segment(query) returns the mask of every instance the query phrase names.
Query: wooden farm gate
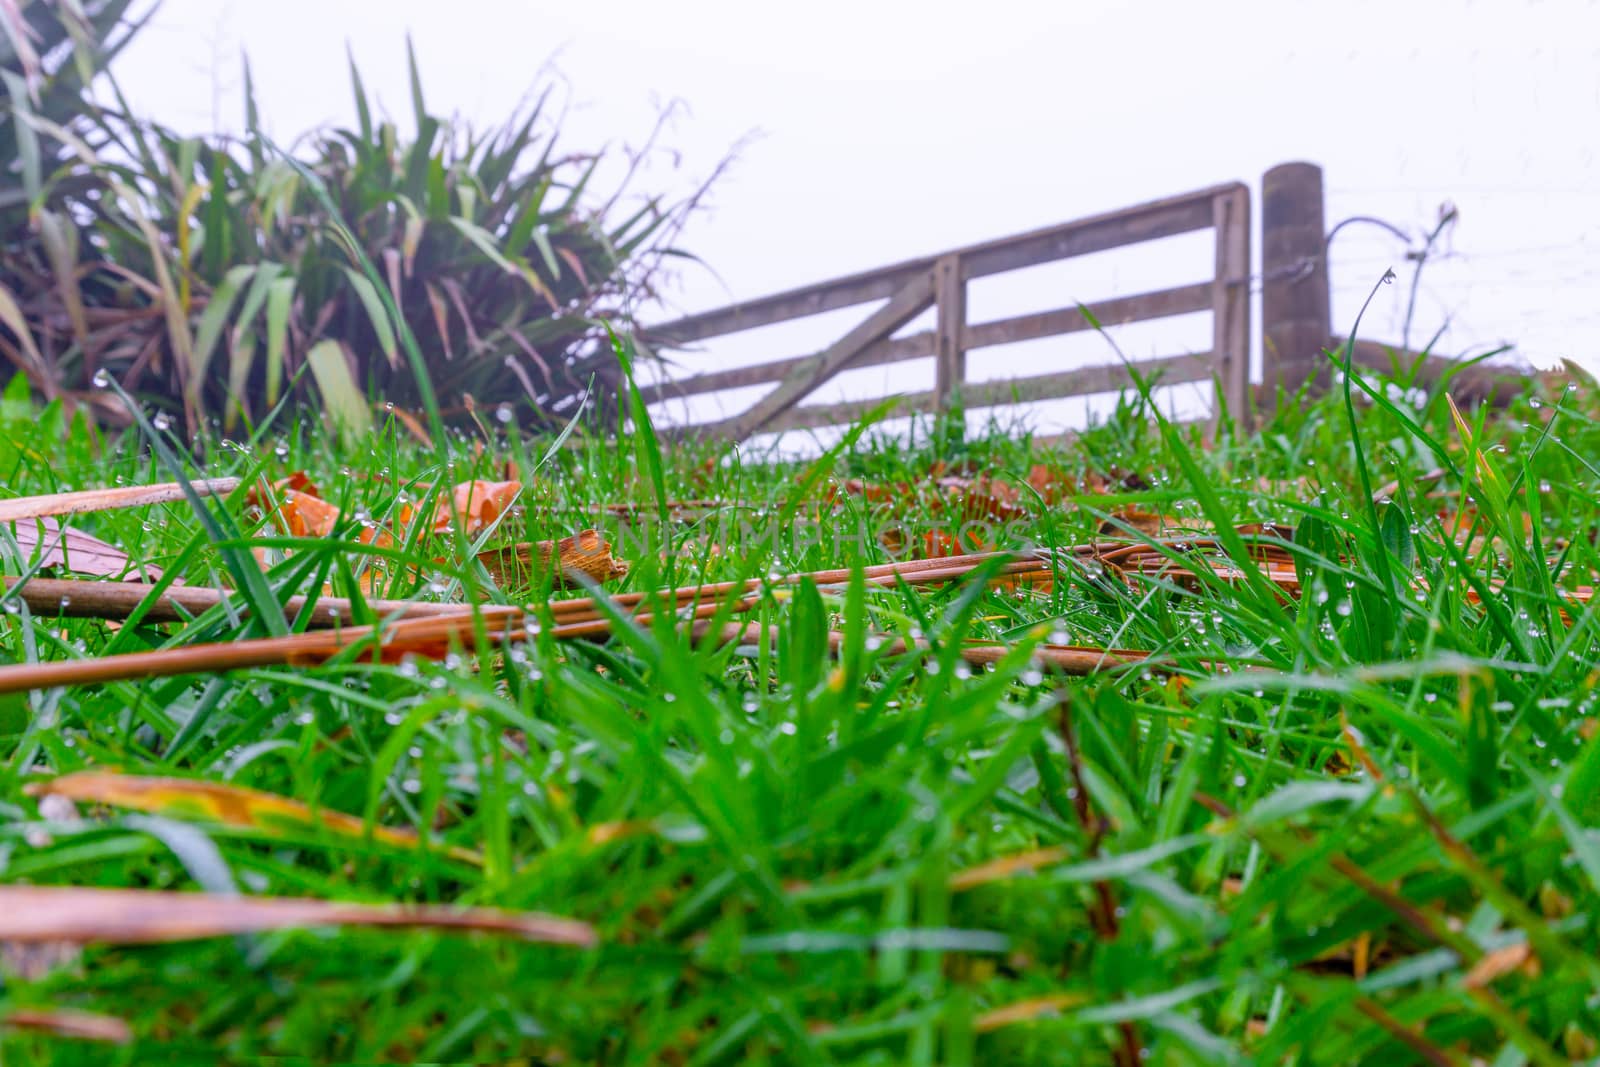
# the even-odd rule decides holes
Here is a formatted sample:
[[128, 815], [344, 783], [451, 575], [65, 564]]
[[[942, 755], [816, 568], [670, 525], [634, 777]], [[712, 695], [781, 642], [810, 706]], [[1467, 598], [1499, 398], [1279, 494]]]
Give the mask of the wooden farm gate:
[[[1205, 229], [1216, 231], [1213, 275], [1176, 287], [1096, 302], [1089, 311], [1105, 327], [1210, 310], [1213, 324], [1210, 350], [1135, 361], [1134, 370], [1165, 385], [1216, 380], [1219, 396], [1236, 419], [1248, 415], [1250, 328], [1250, 193], [1243, 183], [1230, 183], [835, 279], [641, 329], [641, 340], [660, 350], [849, 307], [877, 304], [856, 326], [820, 352], [710, 372], [656, 384], [645, 395], [653, 402], [776, 383], [747, 410], [720, 421], [688, 428], [735, 441], [759, 433], [850, 424], [884, 398], [804, 405], [805, 398], [842, 371], [928, 357], [936, 359], [933, 390], [899, 395], [897, 414], [943, 411], [957, 399], [967, 408], [1119, 391], [1133, 385], [1129, 367], [1117, 362], [1005, 380], [968, 381], [966, 354], [982, 348], [1092, 329], [1093, 324], [1076, 305], [980, 323], [968, 322], [965, 286], [973, 279]], [[931, 307], [936, 309], [935, 328], [898, 338], [895, 333]]]
[[[757, 433], [847, 425], [884, 401], [882, 397], [823, 404], [803, 401], [842, 371], [935, 356], [935, 388], [898, 395], [898, 414], [946, 410], [957, 397], [968, 409], [1111, 392], [1131, 386], [1130, 369], [1118, 362], [1001, 380], [969, 381], [966, 372], [967, 352], [1093, 328], [1076, 305], [976, 324], [967, 321], [966, 284], [969, 280], [1210, 228], [1215, 234], [1212, 277], [1172, 288], [1095, 302], [1088, 307], [1100, 325], [1113, 326], [1210, 310], [1213, 337], [1209, 350], [1135, 361], [1132, 370], [1170, 385], [1212, 380], [1232, 419], [1243, 421], [1308, 385], [1314, 392], [1334, 380], [1328, 352], [1340, 353], [1346, 342], [1331, 328], [1328, 249], [1322, 170], [1310, 162], [1287, 162], [1266, 170], [1261, 183], [1260, 274], [1251, 276], [1251, 201], [1247, 185], [1232, 183], [827, 281], [642, 329], [639, 339], [660, 349], [681, 348], [695, 342], [862, 305], [876, 305], [857, 326], [823, 351], [659, 382], [646, 393], [651, 403], [759, 386], [773, 386], [747, 410], [723, 420], [686, 428], [736, 441]], [[1415, 382], [1429, 388], [1446, 379], [1460, 400], [1504, 402], [1526, 385], [1525, 367], [1483, 364], [1464, 367], [1450, 359], [1363, 339], [1354, 347], [1355, 362], [1373, 370], [1415, 367]], [[1261, 293], [1261, 385], [1252, 401], [1249, 368], [1252, 279]], [[895, 334], [930, 307], [937, 309], [935, 328], [897, 338]]]

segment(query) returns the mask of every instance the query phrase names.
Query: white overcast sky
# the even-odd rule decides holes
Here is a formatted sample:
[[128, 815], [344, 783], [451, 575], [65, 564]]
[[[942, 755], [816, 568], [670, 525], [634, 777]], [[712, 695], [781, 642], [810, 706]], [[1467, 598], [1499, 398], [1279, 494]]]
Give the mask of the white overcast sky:
[[[1485, 0], [1072, 3], [1035, 0], [762, 3], [755, 0], [589, 0], [515, 3], [490, 0], [166, 0], [154, 22], [116, 68], [135, 110], [191, 132], [240, 127], [238, 50], [249, 52], [264, 122], [278, 139], [354, 119], [344, 50], [349, 42], [369, 90], [404, 127], [411, 125], [403, 35], [413, 35], [430, 107], [488, 126], [505, 118], [552, 65], [571, 95], [562, 138], [570, 149], [639, 143], [665, 101], [685, 105], [666, 138], [683, 159], [677, 170], [663, 158], [644, 183], [685, 190], [754, 131], [683, 243], [717, 272], [688, 270], [675, 297], [676, 310], [693, 310], [1233, 179], [1251, 183], [1258, 223], [1260, 174], [1278, 161], [1308, 159], [1325, 167], [1329, 225], [1351, 214], [1377, 215], [1418, 236], [1448, 199], [1461, 211], [1445, 258], [1423, 273], [1413, 341], [1450, 322], [1440, 350], [1456, 354], [1509, 340], [1541, 366], [1564, 356], [1600, 368], [1600, 3], [1589, 0]], [[974, 320], [1199, 280], [1209, 271], [1209, 250], [1183, 240], [1040, 275], [1031, 286], [973, 293]], [[1409, 281], [1404, 244], [1372, 227], [1347, 227], [1332, 248], [1335, 326], [1347, 327], [1375, 279], [1391, 264]], [[1383, 290], [1363, 333], [1398, 342], [1407, 291], [1404, 283]], [[762, 356], [789, 356], [848, 328], [849, 312], [781, 349]], [[1170, 354], [1170, 337], [1129, 338], [1136, 355]], [[1056, 356], [1020, 354], [1033, 373]]]

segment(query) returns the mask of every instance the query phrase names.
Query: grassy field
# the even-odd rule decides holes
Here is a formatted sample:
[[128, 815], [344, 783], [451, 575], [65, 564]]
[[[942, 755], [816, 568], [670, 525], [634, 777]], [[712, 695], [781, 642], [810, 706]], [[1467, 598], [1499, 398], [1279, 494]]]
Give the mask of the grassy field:
[[[610, 637], [559, 641], [553, 616], [495, 643], [495, 651], [379, 662], [351, 651], [328, 662], [39, 689], [0, 697], [0, 882], [535, 910], [591, 925], [589, 947], [476, 932], [316, 926], [156, 944], [5, 943], [4, 1062], [433, 1061], [561, 1063], [1568, 1063], [1600, 1049], [1600, 750], [1595, 685], [1600, 612], [1579, 592], [1597, 573], [1600, 399], [1544, 384], [1504, 412], [1453, 416], [1442, 392], [1423, 398], [1382, 380], [1285, 410], [1251, 437], [1153, 425], [1137, 400], [1059, 452], [999, 432], [973, 438], [932, 429], [907, 446], [861, 433], [815, 462], [782, 464], [629, 435], [530, 441], [496, 418], [424, 446], [391, 416], [357, 442], [284, 417], [237, 441], [211, 440], [203, 467], [158, 425], [110, 438], [14, 395], [2, 409], [0, 480], [4, 497], [229, 475], [246, 481], [226, 498], [82, 514], [69, 523], [194, 586], [238, 589], [232, 603], [171, 624], [72, 619], [5, 597], [0, 661], [60, 661], [274, 634], [289, 595], [353, 597], [350, 624], [368, 621], [363, 596], [524, 604], [584, 594], [492, 582], [472, 551], [598, 529], [632, 568], [615, 593], [845, 568], [843, 581], [766, 582], [738, 621], [761, 627], [734, 641], [695, 641], [667, 610], [640, 626], [603, 607]], [[950, 530], [963, 546], [1042, 551], [1141, 542], [1156, 565], [1129, 570], [1061, 552], [1048, 581], [989, 581], [998, 562], [938, 586], [864, 580], [860, 568], [953, 548]], [[434, 484], [504, 480], [511, 461], [523, 485], [514, 510], [472, 535], [399, 519]], [[330, 538], [287, 538], [247, 497], [299, 470], [343, 516]], [[50, 796], [42, 783], [89, 769], [183, 780], [151, 795]], [[30, 1012], [68, 1009], [126, 1020], [126, 1043], [87, 1042], [30, 1027]], [[1046, 644], [1141, 650], [1150, 658], [1068, 676], [1035, 655]], [[309, 822], [250, 793], [201, 792], [195, 782], [257, 790], [316, 810]], [[35, 571], [14, 533], [0, 539], [5, 574]], [[961, 657], [975, 639], [1004, 646], [988, 666]], [[1262, 544], [1293, 565], [1270, 573], [1250, 561]], [[1214, 572], [1195, 553], [1238, 565]]]

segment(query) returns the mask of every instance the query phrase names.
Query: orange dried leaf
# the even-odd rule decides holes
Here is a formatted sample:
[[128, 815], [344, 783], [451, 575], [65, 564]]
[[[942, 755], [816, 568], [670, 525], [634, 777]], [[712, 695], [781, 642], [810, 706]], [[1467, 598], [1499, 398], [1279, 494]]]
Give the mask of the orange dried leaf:
[[[520, 481], [489, 482], [479, 479], [455, 485], [448, 500], [440, 500], [435, 509], [431, 530], [436, 533], [447, 533], [456, 517], [460, 517], [465, 534], [471, 535], [481, 531], [501, 516], [511, 505], [523, 487]], [[400, 522], [406, 526], [412, 522], [416, 511], [407, 504], [400, 510]]]
[[341, 514], [339, 508], [311, 494], [289, 490], [281, 495], [275, 514], [281, 529], [290, 536], [313, 538], [327, 537], [333, 533]]

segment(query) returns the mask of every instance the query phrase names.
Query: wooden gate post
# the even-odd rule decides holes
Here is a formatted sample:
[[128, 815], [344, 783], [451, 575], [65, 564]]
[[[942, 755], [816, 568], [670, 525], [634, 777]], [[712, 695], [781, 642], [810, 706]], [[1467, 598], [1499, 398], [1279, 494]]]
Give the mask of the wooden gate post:
[[1249, 400], [1250, 364], [1250, 219], [1248, 188], [1240, 185], [1218, 195], [1213, 202], [1215, 245], [1215, 272], [1212, 295], [1213, 329], [1213, 356], [1218, 362], [1218, 382], [1221, 391], [1216, 408], [1219, 418], [1224, 406], [1235, 425], [1247, 429], [1253, 415]]
[[938, 411], [949, 410], [953, 396], [965, 381], [965, 337], [966, 316], [965, 307], [966, 288], [959, 255], [946, 255], [939, 258], [934, 265], [934, 286], [937, 315], [935, 330], [935, 404]]
[[1292, 394], [1324, 366], [1323, 353], [1332, 336], [1325, 236], [1322, 168], [1310, 163], [1294, 162], [1273, 167], [1264, 173], [1262, 187], [1262, 317], [1263, 359], [1262, 410], [1274, 408], [1279, 387]]

